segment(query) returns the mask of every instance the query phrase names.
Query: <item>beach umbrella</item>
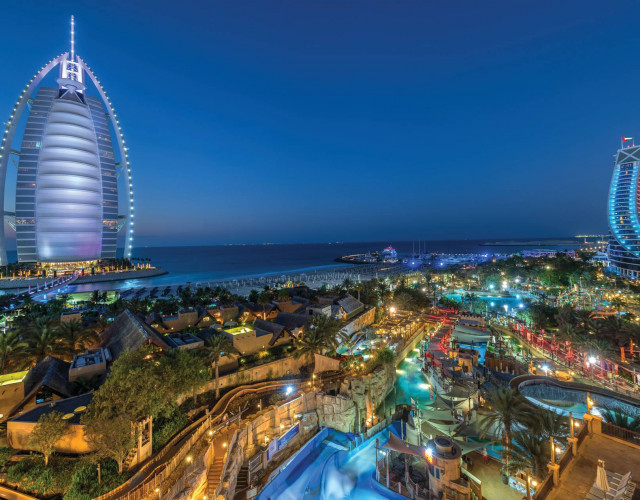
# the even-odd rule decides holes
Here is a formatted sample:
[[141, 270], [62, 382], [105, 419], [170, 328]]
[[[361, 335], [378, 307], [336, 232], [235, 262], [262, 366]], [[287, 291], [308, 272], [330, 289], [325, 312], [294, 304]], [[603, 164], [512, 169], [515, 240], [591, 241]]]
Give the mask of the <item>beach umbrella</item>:
[[606, 472], [604, 466], [604, 460], [598, 460], [596, 479], [596, 486], [605, 492], [605, 497], [609, 487]]

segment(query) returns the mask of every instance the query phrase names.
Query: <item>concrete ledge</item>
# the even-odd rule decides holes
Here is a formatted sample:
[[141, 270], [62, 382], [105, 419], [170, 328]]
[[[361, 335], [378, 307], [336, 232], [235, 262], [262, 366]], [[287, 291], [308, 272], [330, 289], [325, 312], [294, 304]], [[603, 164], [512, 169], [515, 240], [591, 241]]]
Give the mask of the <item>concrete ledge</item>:
[[552, 385], [560, 388], [576, 390], [604, 396], [620, 400], [625, 402], [633, 406], [640, 407], [640, 399], [633, 398], [621, 393], [599, 387], [576, 382], [564, 382], [550, 377], [531, 375], [522, 375], [514, 378], [510, 381], [511, 389], [519, 391], [520, 386], [541, 384], [546, 385]]
[[135, 279], [148, 278], [168, 274], [163, 268], [155, 268], [153, 269], [147, 269], [104, 274], [89, 275], [79, 276], [74, 282], [74, 284], [81, 284], [116, 281], [121, 281], [131, 279]]

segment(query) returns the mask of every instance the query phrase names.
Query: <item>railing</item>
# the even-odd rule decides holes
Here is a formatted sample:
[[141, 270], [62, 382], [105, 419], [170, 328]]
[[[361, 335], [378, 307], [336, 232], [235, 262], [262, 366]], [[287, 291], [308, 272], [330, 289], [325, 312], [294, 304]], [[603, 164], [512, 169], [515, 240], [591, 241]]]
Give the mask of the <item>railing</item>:
[[640, 433], [632, 431], [628, 429], [611, 424], [606, 422], [601, 422], [602, 433], [640, 446]]
[[198, 470], [202, 470], [206, 471], [208, 464], [208, 459], [213, 450], [212, 446], [210, 444], [204, 452], [198, 457], [186, 468], [184, 472], [172, 486], [165, 491], [158, 491], [158, 499], [166, 498], [169, 499], [175, 498], [180, 492], [184, 490], [188, 483], [191, 476], [195, 474]]
[[462, 474], [467, 476], [469, 480], [469, 484], [471, 493], [477, 497], [477, 498], [482, 499], [482, 486], [481, 488], [482, 481], [476, 477], [463, 467], [461, 470]]
[[552, 490], [554, 486], [553, 481], [553, 477], [550, 475], [544, 479], [533, 498], [536, 500], [544, 500]]
[[559, 473], [560, 475], [563, 471], [569, 464], [573, 458], [573, 454], [571, 446], [568, 446], [558, 462], [559, 466]]
[[[537, 500], [544, 500], [554, 487], [553, 480], [553, 475], [548, 475], [538, 489], [534, 497]], [[574, 457], [572, 447], [569, 445], [558, 461], [559, 466], [558, 476], [560, 479], [561, 474], [569, 465]], [[589, 433], [588, 426], [583, 425], [578, 434], [575, 436], [578, 440], [577, 442], [579, 447]]]
[[[123, 500], [141, 500], [152, 493], [158, 493], [163, 496], [161, 485], [182, 462], [198, 439], [215, 424], [218, 425], [231, 402], [237, 398], [249, 392], [266, 390], [284, 384], [277, 381], [259, 383], [257, 388], [249, 386], [234, 389], [235, 392], [226, 394], [216, 403], [211, 412], [191, 424], [176, 436], [156, 455], [133, 476], [127, 481], [116, 488], [94, 499], [95, 500], [113, 500], [117, 498]], [[163, 461], [188, 434], [191, 434], [188, 440], [182, 444], [169, 463]], [[219, 425], [227, 425], [234, 420], [228, 420]], [[211, 413], [216, 413], [216, 417], [211, 417]]]
[[233, 449], [237, 442], [239, 432], [236, 430], [233, 435], [227, 448], [227, 453], [224, 461], [223, 468], [218, 485], [216, 487], [215, 494], [212, 498], [218, 498], [220, 494], [222, 486], [224, 483], [224, 479], [228, 469], [229, 464], [232, 459]]

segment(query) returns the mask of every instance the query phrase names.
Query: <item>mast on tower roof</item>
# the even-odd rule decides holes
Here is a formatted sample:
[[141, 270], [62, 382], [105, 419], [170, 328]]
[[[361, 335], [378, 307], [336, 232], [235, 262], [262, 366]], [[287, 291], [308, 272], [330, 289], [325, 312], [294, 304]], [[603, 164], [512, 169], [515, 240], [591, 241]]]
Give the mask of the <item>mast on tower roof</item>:
[[71, 41], [70, 56], [70, 60], [74, 62], [75, 62], [75, 47], [74, 26], [74, 17], [75, 16], [71, 15]]

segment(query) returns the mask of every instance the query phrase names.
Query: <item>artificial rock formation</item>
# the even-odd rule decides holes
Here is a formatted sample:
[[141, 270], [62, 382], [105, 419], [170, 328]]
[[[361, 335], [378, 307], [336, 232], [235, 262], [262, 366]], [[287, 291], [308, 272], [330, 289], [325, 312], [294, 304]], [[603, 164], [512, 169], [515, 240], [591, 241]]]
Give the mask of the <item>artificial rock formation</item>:
[[360, 432], [363, 424], [373, 409], [379, 406], [392, 389], [395, 381], [395, 371], [393, 366], [379, 367], [370, 374], [345, 378], [340, 387], [338, 396], [328, 395], [321, 392], [316, 393], [316, 405], [319, 421], [319, 425], [333, 428], [343, 432]]

